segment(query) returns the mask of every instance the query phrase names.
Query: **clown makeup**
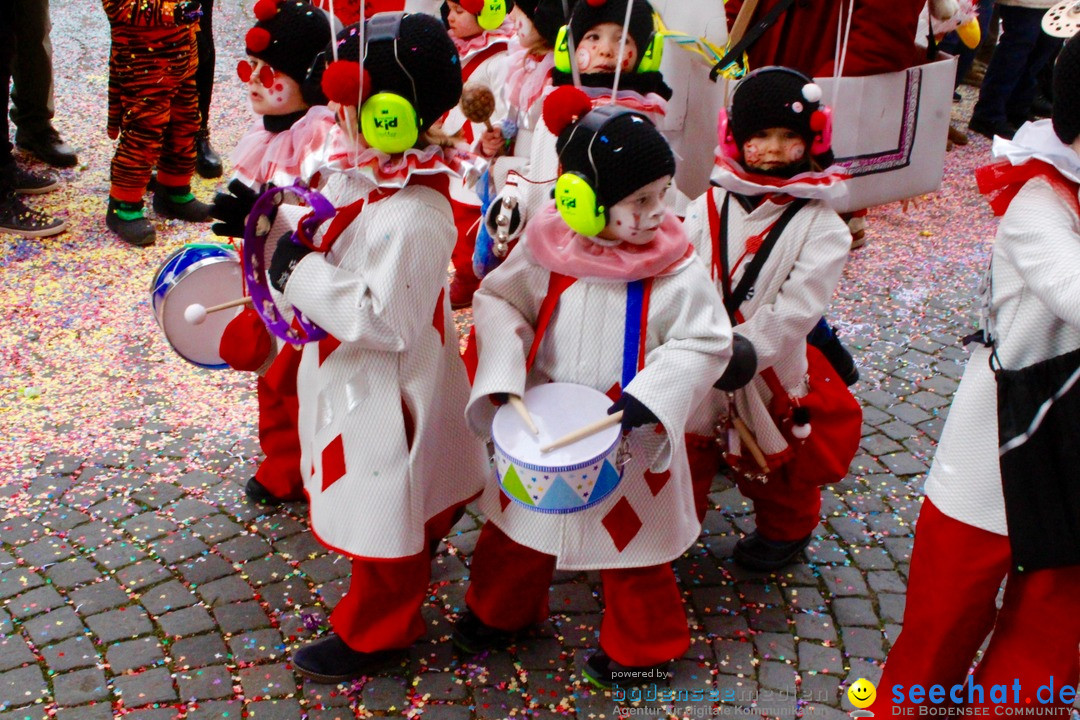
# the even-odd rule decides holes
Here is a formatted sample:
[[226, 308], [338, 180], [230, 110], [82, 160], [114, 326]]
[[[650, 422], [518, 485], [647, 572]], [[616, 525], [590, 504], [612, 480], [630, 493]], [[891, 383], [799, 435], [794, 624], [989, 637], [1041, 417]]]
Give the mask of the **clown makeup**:
[[246, 61], [241, 61], [238, 67], [238, 74], [243, 82], [247, 84], [251, 106], [254, 112], [259, 115], [285, 115], [306, 109], [308, 105], [304, 102], [299, 84], [293, 79], [283, 73], [274, 72], [271, 67], [259, 59], [249, 56]]
[[673, 176], [667, 175], [647, 184], [617, 203], [608, 210], [608, 223], [598, 236], [603, 239], [628, 243], [634, 245], [643, 245], [652, 241], [665, 216], [666, 208], [664, 200]]
[[[580, 72], [585, 74], [594, 73], [615, 73], [619, 44], [624, 32], [621, 24], [605, 22], [590, 28], [578, 42], [575, 55]], [[622, 61], [622, 71], [630, 71], [637, 65], [638, 49], [632, 37], [627, 36]]]
[[787, 128], [774, 127], [755, 132], [745, 142], [742, 149], [744, 161], [747, 168], [768, 171], [801, 162], [806, 155], [806, 142], [797, 132]]
[[460, 4], [451, 0], [447, 0], [449, 11], [447, 20], [450, 35], [459, 40], [465, 40], [481, 34], [483, 30], [480, 26], [477, 17], [463, 8]]
[[536, 52], [547, 48], [546, 42], [542, 35], [537, 31], [533, 23], [527, 15], [519, 8], [516, 6], [511, 10], [510, 15], [515, 27], [518, 40], [522, 47], [532, 52]]

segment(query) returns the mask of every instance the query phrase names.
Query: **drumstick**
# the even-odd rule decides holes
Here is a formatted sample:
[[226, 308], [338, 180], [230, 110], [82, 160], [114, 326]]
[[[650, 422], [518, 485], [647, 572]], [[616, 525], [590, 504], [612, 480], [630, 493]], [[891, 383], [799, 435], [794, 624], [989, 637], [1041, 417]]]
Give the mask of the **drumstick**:
[[732, 418], [732, 422], [738, 433], [743, 444], [750, 452], [755, 461], [757, 462], [763, 473], [769, 473], [769, 467], [762, 451], [748, 427], [742, 419], [736, 416]]
[[518, 414], [532, 433], [539, 436], [539, 430], [531, 416], [522, 398], [516, 395], [510, 394], [508, 402]]
[[550, 451], [573, 443], [584, 438], [620, 423], [624, 412], [620, 410], [604, 418], [569, 433], [549, 444], [540, 448], [541, 453], [545, 453]]
[[204, 322], [207, 314], [243, 305], [252, 303], [251, 297], [246, 296], [215, 305], [208, 308], [198, 303], [193, 303], [186, 308], [184, 314], [185, 319], [191, 324], [198, 325]]
[[205, 310], [208, 314], [219, 311], [243, 305], [252, 303], [252, 299], [249, 295], [244, 297], [238, 298], [206, 308]]

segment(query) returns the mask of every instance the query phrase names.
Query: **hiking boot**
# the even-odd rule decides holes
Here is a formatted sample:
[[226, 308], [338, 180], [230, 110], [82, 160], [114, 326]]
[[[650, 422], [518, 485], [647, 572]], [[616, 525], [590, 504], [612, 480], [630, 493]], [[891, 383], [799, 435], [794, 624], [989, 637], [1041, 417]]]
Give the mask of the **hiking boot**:
[[586, 660], [582, 670], [583, 677], [591, 684], [598, 688], [606, 690], [610, 689], [615, 685], [622, 687], [634, 687], [650, 683], [655, 683], [662, 686], [669, 680], [669, 674], [666, 668], [667, 663], [659, 665], [635, 667], [625, 666], [613, 660], [602, 650], [596, 650]]
[[451, 635], [451, 641], [456, 648], [468, 654], [476, 654], [491, 649], [500, 649], [508, 645], [513, 638], [515, 633], [494, 628], [481, 621], [472, 611], [467, 609], [454, 625]]
[[352, 649], [335, 633], [320, 639], [309, 643], [293, 653], [292, 664], [298, 673], [319, 683], [337, 683], [376, 673], [402, 663], [406, 656], [405, 650], [389, 650], [371, 653], [360, 652]]
[[110, 196], [107, 210], [106, 225], [113, 231], [118, 234], [123, 241], [134, 246], [146, 246], [154, 243], [156, 235], [153, 225], [146, 219], [142, 201], [136, 203], [117, 200]]
[[202, 178], [211, 179], [221, 177], [223, 173], [222, 161], [219, 155], [211, 146], [208, 129], [202, 129], [195, 134], [196, 160], [196, 171]]
[[56, 130], [50, 127], [46, 131], [30, 136], [20, 136], [17, 132], [15, 145], [48, 165], [63, 168], [74, 167], [77, 163], [77, 156], [72, 147], [62, 140]]
[[18, 194], [29, 195], [45, 194], [59, 187], [59, 180], [50, 173], [37, 173], [21, 167], [15, 162], [0, 169], [0, 187], [4, 187]]
[[67, 229], [67, 222], [57, 219], [24, 204], [14, 192], [9, 191], [0, 196], [0, 232], [10, 233], [27, 237], [50, 237], [63, 232]]
[[191, 192], [189, 185], [181, 187], [167, 186], [158, 183], [153, 196], [153, 209], [159, 216], [193, 222], [204, 222], [209, 220], [210, 205], [197, 200]]
[[756, 530], [738, 541], [735, 546], [733, 556], [735, 561], [744, 568], [757, 571], [772, 571], [780, 569], [796, 561], [811, 539], [811, 534], [804, 538], [792, 541], [773, 541], [762, 536]]

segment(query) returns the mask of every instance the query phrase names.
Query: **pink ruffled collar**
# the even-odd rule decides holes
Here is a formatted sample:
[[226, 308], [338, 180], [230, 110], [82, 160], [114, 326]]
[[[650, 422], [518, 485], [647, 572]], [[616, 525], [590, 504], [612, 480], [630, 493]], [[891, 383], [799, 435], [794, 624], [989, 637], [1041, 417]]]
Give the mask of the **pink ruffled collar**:
[[465, 39], [459, 39], [451, 36], [459, 55], [463, 68], [469, 60], [471, 55], [483, 50], [496, 42], [507, 43], [514, 34], [513, 24], [508, 17], [501, 26], [491, 31], [483, 31], [478, 35]]
[[529, 222], [526, 229], [527, 245], [534, 259], [547, 270], [582, 279], [630, 282], [656, 276], [672, 274], [684, 268], [694, 257], [694, 251], [685, 234], [682, 224], [672, 212], [667, 212], [653, 241], [645, 245], [633, 245], [626, 243], [610, 246], [600, 244], [571, 230], [562, 219], [554, 205], [550, 203], [539, 216]]
[[554, 54], [549, 52], [542, 55], [535, 54], [515, 43], [511, 47], [507, 57], [508, 72], [506, 81], [508, 105], [523, 110], [529, 107], [542, 96], [545, 90], [551, 83], [551, 72], [554, 67]]

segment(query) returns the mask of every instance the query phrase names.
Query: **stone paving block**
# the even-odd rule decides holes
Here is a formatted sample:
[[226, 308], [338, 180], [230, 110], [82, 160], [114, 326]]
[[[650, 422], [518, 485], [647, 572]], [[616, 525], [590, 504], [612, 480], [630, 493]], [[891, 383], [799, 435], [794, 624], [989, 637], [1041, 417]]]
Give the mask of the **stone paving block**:
[[554, 638], [537, 637], [528, 639], [517, 644], [517, 659], [524, 668], [531, 670], [543, 670], [561, 667], [560, 658], [564, 657], [562, 645]]
[[79, 617], [71, 607], [65, 606], [34, 617], [24, 623], [24, 628], [36, 645], [41, 646], [62, 640], [79, 634], [84, 631], [84, 627]]
[[881, 613], [882, 619], [887, 622], [901, 623], [903, 619], [903, 614], [905, 603], [906, 595], [902, 594], [884, 593], [879, 593], [877, 597]]
[[351, 708], [333, 707], [329, 707], [310, 710], [308, 710], [307, 717], [308, 720], [352, 720], [355, 716]]
[[185, 581], [193, 585], [198, 585], [233, 574], [235, 571], [232, 565], [220, 557], [212, 554], [198, 556], [182, 563], [178, 566], [178, 570]]
[[898, 452], [891, 454], [883, 455], [878, 458], [888, 469], [892, 473], [898, 475], [910, 475], [927, 472], [928, 468], [923, 462], [915, 458], [909, 452]]
[[881, 631], [875, 628], [856, 628], [843, 628], [841, 632], [845, 653], [852, 656], [877, 660], [885, 660], [885, 653], [883, 647], [883, 637]]
[[175, 521], [182, 524], [191, 523], [207, 518], [217, 512], [215, 507], [201, 500], [190, 497], [185, 497], [163, 508], [164, 512]]
[[43, 534], [45, 529], [31, 517], [13, 517], [0, 522], [0, 542], [9, 545], [21, 545]]
[[749, 626], [756, 631], [773, 632], [786, 632], [788, 628], [788, 621], [786, 609], [778, 607], [755, 608], [751, 607], [746, 609]]
[[309, 560], [319, 556], [327, 554], [327, 549], [310, 533], [299, 533], [285, 538], [274, 543], [274, 550], [288, 560], [295, 561]]
[[[307, 679], [303, 679], [302, 694], [309, 708], [318, 706], [335, 707], [341, 707], [349, 705], [356, 694], [359, 684], [348, 683], [332, 684], [317, 683]], [[403, 699], [405, 690], [401, 687], [401, 682], [393, 678], [372, 677], [363, 679], [363, 688], [367, 689], [374, 683], [376, 687], [384, 683], [396, 684]], [[374, 690], [374, 695], [378, 696], [378, 692]], [[401, 707], [399, 703], [396, 707]]]
[[876, 433], [863, 437], [860, 442], [860, 447], [872, 456], [877, 458], [888, 453], [896, 452], [902, 449], [901, 445], [883, 434]]
[[753, 581], [742, 581], [737, 583], [737, 591], [743, 603], [747, 605], [776, 605], [782, 603], [783, 599], [778, 586], [774, 583], [755, 580]]
[[65, 599], [50, 585], [36, 588], [9, 600], [7, 604], [7, 608], [13, 617], [22, 619], [65, 605]]
[[134, 516], [143, 510], [141, 507], [131, 502], [125, 496], [118, 496], [95, 505], [90, 509], [90, 513], [102, 520], [109, 522], [117, 522]]
[[130, 599], [126, 592], [112, 578], [106, 578], [105, 580], [70, 591], [67, 597], [81, 615], [88, 616], [129, 603]]
[[146, 557], [146, 553], [129, 542], [120, 541], [111, 543], [99, 549], [93, 553], [94, 561], [100, 566], [107, 570], [116, 570], [131, 564]]
[[0, 639], [0, 671], [6, 671], [20, 666], [27, 663], [34, 663], [38, 660], [21, 635], [10, 635]]
[[800, 691], [800, 700], [805, 700], [810, 703], [814, 703], [832, 706], [838, 704], [840, 678], [836, 676], [803, 673]]
[[58, 704], [66, 706], [78, 705], [107, 698], [109, 693], [104, 674], [101, 669], [96, 667], [57, 675], [52, 678], [55, 699]]
[[262, 600], [272, 611], [283, 612], [314, 603], [314, 597], [305, 579], [304, 580], [298, 573], [287, 580], [264, 586], [258, 590]]
[[825, 593], [837, 596], [848, 596], [853, 595], [866, 596], [868, 592], [862, 573], [857, 568], [849, 567], [834, 567], [830, 566], [820, 568], [820, 573], [825, 585]]
[[472, 720], [472, 713], [467, 705], [441, 704], [433, 704], [425, 706], [424, 716], [425, 720]]
[[881, 593], [902, 593], [906, 592], [906, 584], [897, 572], [893, 571], [874, 571], [867, 574], [867, 579], [871, 589], [876, 593], [879, 593], [879, 601]]
[[834, 647], [826, 647], [812, 642], [802, 641], [798, 643], [799, 666], [800, 672], [834, 673], [843, 673], [844, 665], [840, 651]]
[[[70, 530], [81, 525], [92, 521], [92, 517], [83, 511], [64, 505], [57, 505], [43, 513], [39, 519], [41, 525], [48, 528], [57, 533]], [[64, 482], [70, 483], [70, 480], [64, 478]], [[31, 488], [31, 494], [41, 494], [34, 493]]]
[[267, 556], [272, 552], [273, 548], [270, 543], [260, 536], [253, 534], [243, 534], [218, 544], [215, 550], [228, 560], [235, 563], [243, 563], [250, 560]]
[[198, 538], [187, 532], [177, 532], [169, 535], [150, 544], [150, 548], [160, 559], [169, 564], [174, 564], [202, 554], [210, 549], [208, 545]]
[[854, 547], [850, 549], [849, 554], [859, 569], [864, 570], [888, 570], [895, 567], [895, 561], [888, 553], [884, 547], [863, 545], [859, 547]]
[[129, 714], [124, 716], [124, 720], [178, 720], [179, 716], [179, 711], [172, 708], [147, 708], [145, 709], [137, 710]]
[[162, 703], [176, 701], [177, 695], [169, 671], [164, 668], [155, 668], [135, 675], [122, 675], [114, 678], [114, 692], [123, 702], [126, 707], [140, 707], [154, 703]]
[[814, 538], [804, 552], [807, 559], [814, 564], [843, 563], [849, 560], [847, 553], [836, 541], [832, 540]]
[[152, 509], [158, 509], [173, 502], [183, 496], [183, 491], [171, 483], [158, 481], [148, 484], [130, 496], [138, 502]]
[[129, 590], [136, 590], [156, 584], [171, 577], [171, 573], [158, 561], [151, 559], [146, 559], [124, 568], [118, 571], [115, 576], [118, 581]]
[[286, 653], [285, 645], [280, 632], [275, 629], [264, 629], [232, 636], [228, 642], [229, 647], [236, 661], [244, 663], [252, 663], [284, 657]]
[[308, 528], [293, 518], [279, 512], [259, 521], [256, 526], [258, 534], [274, 542], [298, 533], [305, 532]]
[[203, 668], [181, 671], [176, 674], [181, 699], [189, 701], [198, 700], [221, 699], [231, 697], [233, 693], [232, 676], [228, 668], [223, 665], [217, 665]]
[[796, 689], [796, 668], [792, 665], [770, 661], [765, 661], [760, 664], [758, 671], [758, 681], [761, 687], [793, 694]]
[[588, 586], [577, 584], [562, 584], [553, 586], [549, 594], [549, 605], [552, 613], [570, 613], [595, 612], [599, 610], [599, 604]]
[[720, 615], [705, 618], [704, 627], [709, 634], [721, 638], [741, 638], [750, 636], [749, 625], [745, 617], [741, 615]]
[[752, 674], [754, 667], [753, 662], [755, 649], [752, 642], [717, 639], [713, 644], [717, 665], [719, 672], [727, 674]]
[[281, 556], [270, 555], [266, 557], [244, 563], [241, 572], [241, 577], [247, 579], [252, 585], [257, 587], [285, 580], [296, 572]]
[[77, 547], [84, 551], [93, 550], [121, 537], [122, 533], [111, 525], [99, 521], [95, 521], [80, 526], [68, 532], [68, 539]]
[[87, 618], [87, 623], [92, 631], [97, 635], [102, 642], [109, 643], [121, 640], [125, 640], [148, 634], [153, 631], [153, 625], [145, 612], [137, 608], [122, 608], [112, 610]]
[[45, 569], [45, 574], [54, 586], [64, 589], [71, 588], [97, 580], [101, 575], [95, 567], [89, 560], [80, 557], [67, 560], [50, 566]]
[[913, 532], [913, 528], [905, 524], [890, 512], [881, 512], [867, 517], [867, 522], [873, 532], [881, 537], [892, 536], [902, 537], [911, 535]]
[[300, 570], [315, 583], [320, 584], [344, 577], [349, 574], [349, 561], [343, 556], [334, 553], [321, 556], [316, 559], [300, 562]]
[[146, 637], [135, 640], [117, 643], [109, 647], [106, 654], [111, 669], [115, 674], [143, 668], [156, 664], [164, 660], [164, 654], [161, 647], [156, 638]]
[[910, 562], [913, 543], [913, 538], [886, 538], [883, 542], [890, 554], [899, 562], [903, 563]]
[[803, 720], [850, 720], [848, 714], [829, 706], [815, 703], [809, 703], [803, 707]]
[[845, 541], [850, 544], [855, 545], [863, 544], [867, 541], [868, 533], [868, 527], [861, 519], [849, 516], [843, 517], [835, 517], [829, 518], [828, 523], [837, 534]]
[[207, 610], [200, 606], [193, 606], [165, 614], [158, 618], [158, 624], [162, 632], [171, 637], [188, 637], [202, 633], [214, 628], [215, 624]]
[[[214, 514], [198, 521], [191, 525], [191, 531], [210, 544], [215, 544], [236, 536], [243, 532], [242, 527], [223, 514]], [[215, 508], [213, 512], [217, 513]]]
[[161, 615], [169, 611], [186, 607], [194, 604], [199, 601], [180, 581], [172, 580], [144, 591], [138, 600], [152, 615]]
[[879, 622], [869, 599], [856, 597], [836, 598], [832, 604], [833, 612], [839, 625], [844, 626], [864, 626], [877, 627]]
[[397, 679], [376, 677], [369, 680], [364, 684], [360, 697], [360, 703], [366, 710], [371, 711], [391, 712], [396, 710], [400, 711], [407, 706], [406, 691], [401, 681]]
[[252, 599], [255, 595], [249, 584], [237, 575], [232, 575], [198, 586], [197, 592], [207, 606], [212, 607], [233, 602]]
[[96, 703], [96, 704], [70, 708], [58, 708], [56, 716], [56, 720], [113, 720], [114, 716], [111, 707], [108, 703]]
[[454, 556], [446, 554], [440, 555], [433, 559], [431, 563], [431, 583], [437, 583], [452, 580], [459, 580], [468, 576], [468, 570], [461, 560]]
[[223, 482], [222, 478], [218, 475], [202, 471], [193, 471], [181, 476], [177, 481], [180, 486], [189, 489], [199, 489], [212, 487]]
[[304, 712], [297, 700], [293, 699], [275, 699], [271, 700], [263, 700], [248, 704], [245, 709], [248, 720], [297, 720], [303, 717]]
[[179, 668], [189, 667], [194, 668], [220, 663], [228, 659], [228, 652], [224, 640], [217, 632], [193, 637], [176, 640], [170, 644], [170, 652], [175, 666]]
[[297, 690], [295, 675], [284, 663], [280, 664], [262, 665], [240, 669], [238, 673], [245, 697], [284, 697], [294, 694]]
[[186, 720], [239, 720], [242, 716], [242, 703], [238, 701], [211, 701], [188, 704]]
[[827, 608], [825, 599], [816, 587], [788, 586], [783, 588], [784, 597], [788, 605], [796, 609], [810, 611], [823, 611]]
[[754, 636], [753, 641], [758, 656], [764, 659], [787, 661], [794, 661], [796, 656], [794, 636], [789, 633], [761, 633]]
[[76, 550], [71, 543], [64, 538], [56, 536], [47, 536], [16, 548], [14, 552], [30, 566], [37, 568], [60, 561], [76, 554]]
[[222, 631], [226, 633], [235, 633], [269, 626], [271, 622], [257, 602], [244, 602], [220, 606], [214, 609], [213, 613]]
[[835, 624], [830, 614], [812, 613], [797, 613], [795, 617], [796, 634], [801, 638], [819, 640], [827, 642], [835, 642], [837, 638]]
[[0, 707], [15, 707], [31, 704], [38, 700], [42, 700], [48, 697], [49, 691], [39, 667], [35, 665], [30, 665], [0, 674]]
[[475, 715], [478, 720], [500, 720], [520, 714], [524, 705], [520, 694], [490, 687], [481, 687], [473, 690], [473, 700], [475, 707]]
[[419, 675], [419, 680], [414, 689], [420, 697], [427, 697], [430, 701], [464, 700], [468, 695], [468, 690], [460, 678], [449, 672], [424, 672]]
[[91, 640], [86, 635], [78, 635], [56, 644], [45, 647], [41, 649], [42, 656], [49, 670], [56, 672], [61, 672], [81, 667], [95, 666], [101, 659]]
[[177, 530], [178, 525], [171, 520], [152, 511], [148, 511], [122, 522], [120, 525], [126, 532], [137, 540], [147, 542]]

